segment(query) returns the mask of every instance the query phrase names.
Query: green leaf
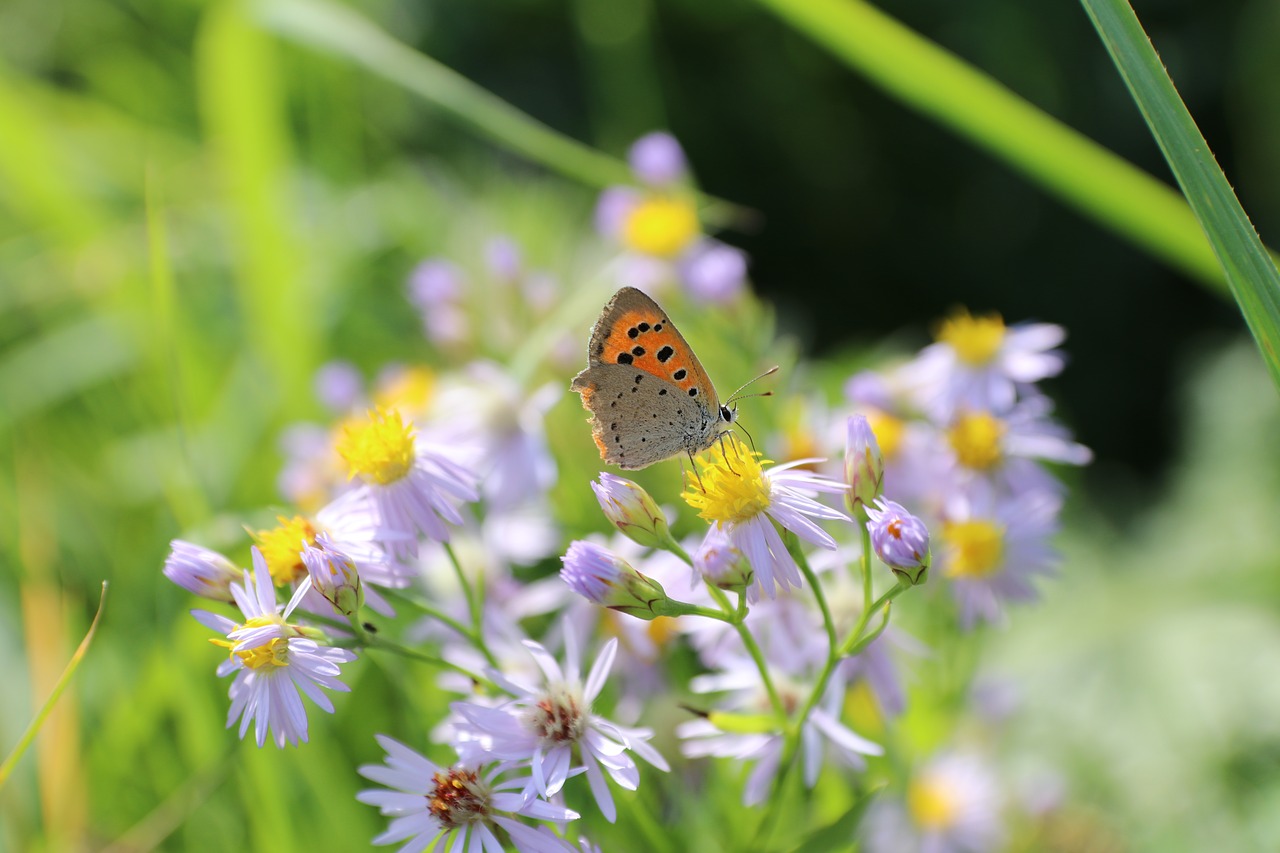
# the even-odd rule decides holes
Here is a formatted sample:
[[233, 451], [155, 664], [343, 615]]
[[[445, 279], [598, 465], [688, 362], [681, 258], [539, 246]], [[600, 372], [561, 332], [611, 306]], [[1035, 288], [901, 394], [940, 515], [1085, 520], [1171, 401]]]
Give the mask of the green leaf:
[[1233, 294], [1258, 345], [1274, 381], [1280, 383], [1280, 274], [1176, 89], [1127, 0], [1081, 0], [1174, 173], [1225, 274]]

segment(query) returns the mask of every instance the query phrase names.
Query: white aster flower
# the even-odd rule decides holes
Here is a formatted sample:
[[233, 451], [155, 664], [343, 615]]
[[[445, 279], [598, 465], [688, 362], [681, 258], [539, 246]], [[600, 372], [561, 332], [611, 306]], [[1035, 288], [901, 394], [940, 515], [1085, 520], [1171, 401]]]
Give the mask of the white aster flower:
[[358, 500], [367, 500], [392, 555], [401, 559], [416, 555], [416, 540], [404, 541], [402, 535], [423, 536], [436, 541], [449, 541], [450, 533], [446, 524], [460, 525], [464, 522], [456, 504], [478, 500], [476, 478], [470, 471], [455, 462], [441, 449], [431, 447], [417, 440], [412, 424], [404, 420], [397, 409], [372, 411], [368, 423], [346, 427], [337, 445], [338, 454], [347, 462], [352, 477], [359, 476], [363, 483], [354, 491]]
[[524, 779], [498, 780], [503, 768], [495, 766], [482, 771], [481, 767], [461, 764], [445, 769], [388, 736], [375, 736], [387, 754], [384, 763], [360, 766], [360, 774], [388, 789], [368, 789], [357, 794], [358, 801], [378, 807], [382, 815], [393, 817], [386, 831], [372, 839], [377, 845], [405, 842], [398, 853], [417, 853], [424, 850], [476, 853], [502, 853], [504, 836], [508, 837], [517, 850], [532, 853], [573, 853], [577, 849], [544, 826], [532, 827], [518, 818], [551, 821], [567, 821], [580, 817], [575, 812], [511, 790], [525, 787]]
[[985, 853], [1003, 848], [1004, 832], [1000, 816], [1000, 796], [993, 775], [984, 762], [972, 755], [954, 753], [940, 755], [912, 776], [902, 801], [893, 801], [882, 796], [873, 803], [860, 831], [868, 853], [898, 853], [902, 851], [926, 851], [930, 853]]
[[1061, 326], [1040, 323], [1007, 327], [998, 314], [975, 317], [961, 310], [943, 322], [936, 335], [936, 343], [924, 348], [915, 359], [901, 369], [900, 379], [911, 391], [920, 407], [936, 420], [945, 423], [959, 410], [985, 410], [1004, 414], [1012, 408], [1020, 391], [1025, 391], [1030, 384], [1059, 373], [1064, 365], [1064, 356], [1056, 349], [1066, 336]]
[[755, 584], [748, 592], [753, 602], [761, 592], [770, 597], [801, 584], [801, 573], [774, 525], [774, 521], [811, 544], [834, 550], [837, 542], [813, 519], [850, 520], [847, 516], [808, 497], [812, 492], [848, 493], [849, 485], [797, 468], [813, 460], [800, 460], [765, 470], [758, 454], [730, 435], [697, 459], [697, 477], [688, 481], [683, 497], [689, 505], [729, 537], [730, 544], [746, 557], [755, 574]]
[[616, 808], [604, 774], [626, 790], [636, 790], [640, 772], [628, 752], [633, 752], [663, 771], [670, 769], [664, 759], [648, 742], [653, 733], [646, 729], [623, 727], [592, 712], [592, 704], [602, 690], [617, 651], [617, 639], [606, 644], [583, 684], [575, 633], [565, 628], [566, 664], [563, 669], [541, 644], [528, 639], [524, 643], [543, 674], [542, 684], [530, 685], [491, 670], [488, 675], [516, 698], [498, 707], [486, 707], [471, 703], [454, 703], [453, 709], [469, 727], [464, 761], [483, 756], [531, 768], [530, 792], [546, 797], [558, 793], [576, 768], [583, 768], [601, 813], [612, 823], [616, 818]]
[[306, 636], [301, 628], [286, 621], [310, 587], [309, 579], [302, 583], [282, 613], [278, 607], [271, 576], [259, 551], [253, 548], [254, 573], [244, 572], [243, 584], [231, 584], [231, 592], [246, 620], [241, 624], [208, 611], [191, 611], [200, 623], [226, 637], [212, 642], [229, 650], [229, 657], [217, 669], [219, 677], [236, 673], [229, 692], [231, 700], [227, 726], [241, 719], [239, 734], [242, 739], [254, 722], [257, 744], [263, 747], [269, 727], [277, 746], [308, 741], [308, 720], [300, 694], [305, 694], [323, 710], [333, 713], [333, 705], [320, 688], [346, 692], [350, 689], [338, 679], [339, 665], [356, 659], [350, 651], [322, 646]]

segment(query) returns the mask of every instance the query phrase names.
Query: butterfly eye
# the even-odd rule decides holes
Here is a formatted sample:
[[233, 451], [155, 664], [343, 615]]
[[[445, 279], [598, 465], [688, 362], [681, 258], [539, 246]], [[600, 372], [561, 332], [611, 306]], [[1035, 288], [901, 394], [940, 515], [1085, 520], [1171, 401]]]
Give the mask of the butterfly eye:
[[728, 423], [733, 423], [736, 417], [736, 410], [731, 410], [726, 406], [722, 405], [720, 408], [720, 416], [722, 420]]

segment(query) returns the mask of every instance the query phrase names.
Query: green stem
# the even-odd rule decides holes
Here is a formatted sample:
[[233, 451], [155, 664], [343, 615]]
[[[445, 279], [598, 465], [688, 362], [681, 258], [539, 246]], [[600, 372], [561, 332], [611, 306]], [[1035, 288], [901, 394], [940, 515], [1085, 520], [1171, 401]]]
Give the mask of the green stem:
[[485, 677], [437, 656], [406, 647], [383, 638], [379, 636], [366, 633], [358, 644], [370, 649], [380, 649], [433, 666], [454, 671], [463, 675], [475, 682], [486, 685], [493, 690], [501, 690], [501, 687]]
[[786, 535], [786, 546], [809, 583], [820, 610], [828, 640], [829, 655], [834, 653], [838, 643], [835, 625], [822, 585], [809, 564], [796, 536], [788, 531]]
[[[733, 618], [735, 609], [723, 591], [708, 583], [708, 589], [730, 622], [738, 633], [744, 645], [760, 673], [762, 683], [769, 698], [771, 706], [780, 719], [786, 719], [785, 706], [772, 679], [764, 656], [754, 637], [744, 622]], [[744, 615], [746, 610], [739, 608]]]

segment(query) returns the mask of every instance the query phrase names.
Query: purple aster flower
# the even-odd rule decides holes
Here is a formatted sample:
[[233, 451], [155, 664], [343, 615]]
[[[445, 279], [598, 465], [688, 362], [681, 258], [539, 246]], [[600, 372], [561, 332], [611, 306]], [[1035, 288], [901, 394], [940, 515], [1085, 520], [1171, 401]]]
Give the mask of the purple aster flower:
[[518, 851], [530, 853], [574, 853], [577, 849], [545, 826], [531, 827], [520, 818], [562, 822], [579, 818], [576, 812], [511, 790], [524, 787], [524, 780], [499, 781], [503, 767], [483, 768], [461, 764], [445, 769], [399, 742], [382, 734], [375, 737], [386, 752], [384, 763], [361, 765], [359, 773], [386, 788], [361, 791], [356, 797], [360, 802], [378, 807], [382, 815], [393, 817], [386, 831], [372, 839], [378, 845], [406, 842], [399, 853], [417, 853], [426, 849], [494, 853], [503, 849], [500, 833], [508, 835]]
[[580, 540], [572, 543], [562, 561], [561, 577], [572, 590], [592, 602], [646, 620], [655, 619], [659, 614], [655, 609], [668, 598], [659, 583], [639, 573], [626, 562], [599, 545]]
[[1026, 391], [1030, 384], [1059, 373], [1066, 360], [1057, 348], [1066, 335], [1059, 325], [1035, 324], [1007, 327], [997, 314], [975, 317], [962, 310], [944, 321], [935, 337], [938, 342], [923, 349], [913, 362], [902, 367], [901, 378], [912, 391], [922, 409], [940, 422], [948, 422], [958, 410], [984, 410], [1004, 414], [1013, 407], [1020, 390]]
[[347, 412], [357, 405], [364, 396], [364, 383], [359, 371], [353, 364], [344, 360], [334, 360], [323, 365], [317, 370], [313, 383], [316, 397], [329, 411], [337, 413]]
[[653, 132], [642, 137], [633, 143], [628, 153], [628, 160], [633, 173], [642, 183], [659, 186], [676, 183], [685, 177], [687, 167], [683, 150], [675, 138], [667, 132]]
[[716, 240], [703, 239], [696, 242], [690, 250], [682, 256], [678, 264], [678, 272], [688, 291], [695, 299], [710, 303], [726, 303], [739, 296], [746, 289], [747, 257], [741, 250]]
[[802, 582], [799, 569], [774, 526], [774, 521], [811, 544], [834, 550], [837, 543], [813, 519], [850, 520], [847, 516], [808, 497], [812, 492], [847, 493], [848, 485], [796, 468], [814, 460], [800, 460], [765, 470], [759, 461], [760, 454], [750, 450], [731, 435], [697, 459], [697, 477], [689, 479], [683, 496], [687, 503], [726, 534], [733, 546], [745, 556], [754, 571], [757, 585], [749, 591], [753, 601], [761, 592], [770, 597]]
[[520, 278], [523, 266], [523, 260], [520, 248], [513, 240], [505, 236], [498, 236], [488, 241], [485, 246], [484, 253], [486, 267], [492, 276], [501, 281], [511, 283]]
[[617, 650], [617, 639], [607, 643], [583, 684], [580, 676], [579, 657], [574, 632], [565, 629], [566, 663], [564, 670], [542, 645], [531, 640], [524, 641], [544, 677], [540, 685], [526, 685], [493, 670], [488, 675], [516, 698], [494, 709], [473, 703], [454, 703], [453, 709], [470, 727], [467, 744], [487, 757], [530, 768], [532, 775], [528, 793], [548, 797], [558, 792], [577, 766], [584, 768], [594, 799], [607, 821], [616, 820], [616, 808], [604, 774], [626, 790], [636, 790], [640, 773], [628, 752], [633, 752], [664, 772], [668, 767], [662, 756], [647, 743], [653, 733], [647, 729], [625, 728], [592, 712], [592, 704], [603, 688]]
[[944, 520], [940, 536], [939, 570], [951, 583], [953, 593], [959, 604], [962, 625], [969, 628], [978, 621], [996, 622], [1003, 616], [1003, 602], [1034, 600], [1037, 596], [1033, 581], [1035, 577], [1051, 573], [1059, 558], [1048, 541], [1057, 530], [1057, 517], [1062, 505], [1062, 496], [1049, 491], [1021, 495], [989, 504], [969, 506], [964, 514], [953, 515]]
[[217, 669], [219, 677], [237, 673], [229, 690], [231, 701], [227, 724], [228, 728], [240, 719], [239, 737], [243, 738], [253, 722], [258, 746], [264, 745], [269, 727], [277, 746], [308, 741], [308, 720], [300, 694], [305, 694], [323, 710], [333, 713], [333, 705], [320, 688], [346, 692], [350, 689], [338, 679], [339, 665], [356, 659], [354, 653], [341, 649], [324, 647], [304, 634], [304, 630], [286, 621], [311, 584], [304, 580], [282, 613], [278, 607], [270, 572], [258, 549], [252, 549], [254, 573], [245, 572], [242, 584], [231, 584], [231, 592], [246, 621], [240, 625], [223, 616], [200, 610], [191, 612], [200, 623], [226, 637], [212, 642], [229, 650], [229, 657]]
[[242, 579], [242, 571], [227, 558], [221, 554], [186, 541], [174, 539], [171, 543], [171, 551], [165, 562], [163, 574], [176, 584], [199, 596], [227, 603], [233, 602], [231, 584]]

